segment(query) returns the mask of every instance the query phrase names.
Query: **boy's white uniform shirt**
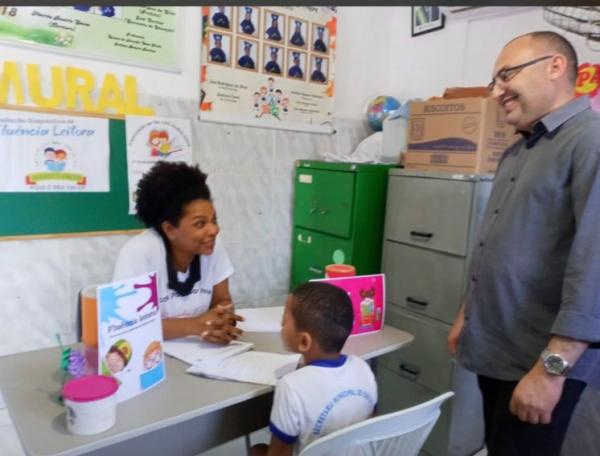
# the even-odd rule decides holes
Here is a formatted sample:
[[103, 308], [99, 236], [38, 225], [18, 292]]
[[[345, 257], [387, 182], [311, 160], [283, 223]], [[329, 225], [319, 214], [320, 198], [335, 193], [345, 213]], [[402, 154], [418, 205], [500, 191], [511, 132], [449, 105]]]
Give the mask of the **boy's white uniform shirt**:
[[352, 355], [341, 355], [337, 360], [318, 360], [282, 377], [276, 387], [269, 428], [274, 435], [285, 443], [294, 443], [294, 454], [298, 454], [303, 448], [317, 438], [368, 418], [372, 415], [377, 402], [377, 384], [369, 365], [360, 358]]
[[[199, 259], [200, 263], [200, 280], [195, 283], [190, 294], [186, 296], [180, 296], [173, 290], [168, 288], [167, 255], [164, 243], [160, 235], [153, 229], [148, 229], [126, 242], [118, 255], [113, 275], [113, 281], [129, 279], [148, 272], [157, 271], [158, 291], [162, 318], [192, 317], [206, 312], [209, 308], [212, 297], [213, 286], [228, 278], [233, 274], [234, 270], [227, 253], [218, 236], [216, 238], [214, 252], [210, 255], [201, 255]], [[177, 272], [179, 281], [185, 281], [189, 275], [189, 267], [187, 272]]]

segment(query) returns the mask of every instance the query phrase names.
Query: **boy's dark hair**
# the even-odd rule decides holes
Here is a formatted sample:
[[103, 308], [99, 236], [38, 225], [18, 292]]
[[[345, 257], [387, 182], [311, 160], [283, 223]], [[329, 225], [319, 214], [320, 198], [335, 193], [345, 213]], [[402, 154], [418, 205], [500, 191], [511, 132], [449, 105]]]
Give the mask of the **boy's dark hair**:
[[340, 352], [352, 329], [353, 321], [353, 306], [347, 292], [333, 285], [322, 282], [308, 282], [300, 285], [294, 289], [292, 293], [294, 300], [291, 309], [297, 330], [308, 332], [316, 341], [322, 350], [328, 353]]
[[176, 226], [183, 215], [185, 205], [194, 200], [200, 199], [211, 201], [210, 190], [206, 183], [207, 175], [201, 171], [197, 165], [192, 166], [182, 162], [176, 162], [158, 161], [140, 180], [137, 187], [136, 216], [148, 227], [153, 228], [162, 233], [161, 225], [162, 221], [168, 221]]

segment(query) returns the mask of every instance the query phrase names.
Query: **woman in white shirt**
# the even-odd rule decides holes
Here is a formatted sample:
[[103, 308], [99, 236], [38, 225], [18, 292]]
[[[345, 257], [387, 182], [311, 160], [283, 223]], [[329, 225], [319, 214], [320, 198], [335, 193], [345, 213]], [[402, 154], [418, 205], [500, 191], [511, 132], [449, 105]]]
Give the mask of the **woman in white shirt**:
[[214, 343], [228, 343], [241, 335], [241, 331], [234, 324], [243, 318], [235, 314], [228, 286], [228, 279], [234, 271], [226, 251], [218, 236], [219, 230], [215, 209], [212, 203], [210, 191], [206, 183], [207, 176], [198, 167], [179, 162], [158, 161], [139, 181], [137, 190], [136, 215], [149, 228], [128, 241], [119, 252], [112, 280], [121, 280], [157, 270], [160, 303], [164, 338], [168, 339], [193, 335]]

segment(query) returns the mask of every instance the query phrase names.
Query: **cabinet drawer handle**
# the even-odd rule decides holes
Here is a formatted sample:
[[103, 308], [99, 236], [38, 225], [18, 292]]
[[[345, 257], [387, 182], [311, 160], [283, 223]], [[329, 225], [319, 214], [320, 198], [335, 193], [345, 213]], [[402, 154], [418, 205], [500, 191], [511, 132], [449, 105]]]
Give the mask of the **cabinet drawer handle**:
[[412, 304], [417, 305], [421, 307], [425, 307], [429, 304], [428, 303], [427, 301], [421, 301], [411, 297], [406, 297], [406, 301], [408, 304]]
[[314, 274], [323, 275], [323, 269], [321, 269], [310, 266], [309, 268], [308, 268], [310, 272]]
[[305, 239], [302, 235], [303, 234], [298, 234], [297, 238], [298, 242], [302, 243], [311, 244], [312, 242], [312, 236], [308, 235]]
[[410, 230], [410, 235], [413, 236], [422, 238], [428, 240], [432, 238], [434, 234], [433, 233], [418, 231], [413, 231], [415, 230], [411, 231]]
[[420, 369], [416, 366], [408, 363], [401, 362], [399, 366], [400, 374], [401, 375], [406, 378], [410, 380], [416, 380], [420, 373]]

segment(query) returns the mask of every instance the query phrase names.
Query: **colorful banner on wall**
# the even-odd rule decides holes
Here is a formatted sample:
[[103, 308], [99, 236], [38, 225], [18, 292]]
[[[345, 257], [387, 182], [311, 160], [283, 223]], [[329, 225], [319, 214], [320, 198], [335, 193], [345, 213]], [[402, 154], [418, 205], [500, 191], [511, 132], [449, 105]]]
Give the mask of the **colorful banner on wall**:
[[126, 126], [129, 198], [129, 214], [135, 214], [136, 191], [138, 182], [145, 173], [159, 160], [176, 161], [182, 161], [192, 165], [192, 146], [191, 123], [190, 119], [164, 118], [136, 116], [126, 116]]
[[88, 6], [62, 7], [38, 7], [0, 6], [0, 39], [15, 44], [42, 47], [46, 50], [73, 53], [103, 60], [109, 60], [173, 71], [178, 71], [178, 7]]
[[109, 192], [109, 136], [108, 119], [56, 115], [6, 110], [0, 110], [0, 149], [2, 150], [3, 164], [0, 168], [0, 192]]
[[157, 288], [157, 275], [155, 271], [131, 279], [99, 286], [97, 290], [98, 314], [98, 359], [99, 373], [116, 378], [119, 383], [116, 401], [120, 402], [133, 397], [157, 385], [165, 379], [165, 364], [164, 360], [162, 326]]
[[221, 122], [295, 130], [332, 133], [332, 115], [334, 84], [334, 65], [336, 49], [336, 12], [334, 8], [320, 7], [274, 7], [217, 6], [202, 8], [203, 24], [200, 119]]
[[[120, 78], [113, 73], [106, 73], [97, 81], [96, 76], [91, 72], [79, 67], [53, 65], [45, 71], [40, 64], [30, 63], [24, 64], [8, 60], [1, 63], [0, 76], [0, 104], [27, 105], [31, 104], [44, 109], [52, 109], [57, 108], [99, 113], [110, 113], [136, 115], [154, 115], [154, 109], [150, 107], [140, 106], [138, 100], [137, 78], [127, 74]], [[46, 79], [50, 81], [49, 90], [42, 82]]]

